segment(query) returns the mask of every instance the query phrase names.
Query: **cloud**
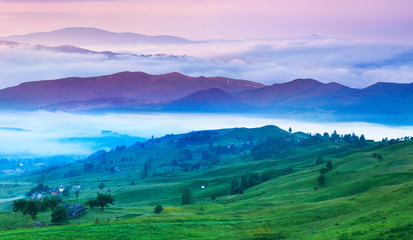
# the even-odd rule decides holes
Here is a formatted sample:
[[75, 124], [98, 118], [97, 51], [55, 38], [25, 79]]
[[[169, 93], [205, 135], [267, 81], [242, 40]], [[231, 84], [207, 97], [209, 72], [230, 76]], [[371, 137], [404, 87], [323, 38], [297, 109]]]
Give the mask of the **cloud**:
[[[413, 69], [412, 46], [363, 42], [322, 38], [317, 36], [310, 36], [301, 38], [233, 41], [215, 41], [178, 46], [150, 46], [146, 45], [124, 46], [89, 46], [93, 50], [108, 50], [138, 54], [138, 56], [125, 55], [114, 58], [109, 58], [101, 54], [71, 54], [33, 50], [29, 48], [14, 48], [0, 47], [0, 88], [11, 86], [27, 81], [55, 79], [74, 76], [83, 77], [104, 75], [124, 71], [141, 71], [153, 74], [162, 74], [172, 72], [179, 72], [192, 76], [219, 76], [256, 81], [266, 84], [271, 84], [284, 82], [299, 78], [312, 78], [325, 82], [337, 82], [352, 87], [362, 88], [375, 83], [384, 81], [406, 83], [412, 82]], [[141, 54], [157, 54], [164, 53], [172, 55], [186, 55], [186, 57], [162, 56], [142, 57]]]
[[147, 138], [152, 136], [159, 137], [172, 133], [176, 134], [190, 132], [194, 130], [200, 130], [242, 127], [259, 127], [270, 124], [278, 126], [285, 130], [292, 126], [293, 131], [299, 131], [317, 133], [332, 133], [335, 129], [339, 134], [354, 133], [358, 135], [365, 134], [366, 138], [380, 140], [385, 137], [394, 138], [409, 136], [413, 136], [413, 127], [395, 127], [364, 123], [332, 123], [326, 122], [320, 123], [306, 122], [288, 119], [279, 119], [271, 117], [258, 117], [234, 115], [212, 114], [168, 114], [164, 113], [150, 114], [112, 114], [96, 115], [76, 114], [56, 112], [34, 111], [36, 112], [0, 112], [1, 127], [30, 129], [21, 132], [0, 129], [0, 139], [8, 139], [0, 144], [0, 158], [19, 158], [40, 157], [58, 155], [81, 155], [86, 156], [98, 150], [96, 144], [89, 142], [78, 142], [76, 138], [98, 137], [102, 130], [111, 130], [123, 134]]

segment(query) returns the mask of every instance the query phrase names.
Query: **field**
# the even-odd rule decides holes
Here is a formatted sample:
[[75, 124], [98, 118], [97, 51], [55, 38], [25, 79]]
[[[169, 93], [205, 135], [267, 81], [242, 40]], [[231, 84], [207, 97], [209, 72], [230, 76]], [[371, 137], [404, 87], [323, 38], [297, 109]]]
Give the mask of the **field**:
[[[413, 235], [413, 140], [394, 144], [368, 141], [362, 144], [342, 138], [312, 136], [302, 133], [289, 133], [275, 127], [268, 126], [256, 129], [233, 129], [221, 130], [208, 135], [180, 135], [151, 140], [143, 147], [139, 145], [109, 152], [103, 156], [33, 175], [3, 180], [10, 182], [10, 189], [1, 189], [2, 196], [11, 198], [22, 195], [36, 185], [35, 180], [44, 176], [47, 186], [72, 185], [82, 186], [78, 201], [83, 203], [98, 192], [106, 193], [109, 188], [116, 201], [114, 205], [102, 210], [95, 208], [79, 218], [69, 220], [62, 226], [51, 224], [51, 210], [39, 213], [35, 221], [46, 223], [46, 228], [26, 228], [33, 222], [29, 216], [10, 211], [11, 202], [0, 203], [3, 210], [0, 214], [0, 239], [411, 239]], [[270, 178], [246, 189], [244, 193], [230, 195], [232, 179], [241, 180], [243, 175], [249, 173], [268, 174]], [[202, 156], [204, 151], [214, 153], [213, 147], [236, 145], [239, 151], [215, 156], [221, 161], [217, 164], [206, 165], [196, 168], [198, 163], [209, 162]], [[190, 188], [193, 198], [193, 204], [180, 205], [183, 188]], [[333, 166], [331, 171], [326, 172], [324, 185], [317, 181], [321, 168], [326, 167], [326, 161], [331, 161]], [[273, 142], [265, 140], [273, 135], [287, 140], [273, 140], [284, 146], [267, 152], [265, 146], [273, 146]], [[152, 164], [149, 176], [142, 179], [142, 168], [150, 157]], [[105, 166], [86, 173], [83, 166], [87, 163], [101, 164]], [[240, 150], [243, 144], [251, 141], [257, 146], [244, 151]], [[156, 204], [161, 204], [165, 209], [158, 215], [153, 213]], [[75, 203], [75, 197], [73, 193], [63, 200]], [[318, 156], [322, 156], [324, 164], [315, 165]], [[116, 171], [105, 170], [115, 166], [126, 170]], [[178, 158], [180, 166], [168, 163]], [[96, 187], [102, 182], [106, 185], [102, 191]], [[189, 155], [187, 149], [193, 157], [184, 158]], [[184, 171], [185, 166], [192, 169]], [[67, 174], [71, 169], [73, 176]]]

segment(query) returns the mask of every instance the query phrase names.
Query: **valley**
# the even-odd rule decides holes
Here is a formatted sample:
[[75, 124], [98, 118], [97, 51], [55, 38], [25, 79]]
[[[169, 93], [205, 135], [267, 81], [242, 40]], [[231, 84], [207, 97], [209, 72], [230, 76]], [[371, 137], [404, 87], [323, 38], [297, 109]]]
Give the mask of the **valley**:
[[[289, 133], [274, 126], [248, 129], [241, 128], [194, 132], [151, 139], [145, 142], [139, 142], [129, 147], [119, 147], [108, 152], [100, 151], [84, 160], [56, 169], [45, 169], [37, 174], [17, 177], [17, 186], [13, 187], [13, 194], [23, 194], [35, 186], [40, 177], [47, 186], [81, 186], [78, 202], [84, 203], [95, 196], [96, 192], [109, 193], [115, 198], [115, 203], [102, 211], [95, 208], [79, 218], [69, 220], [62, 226], [53, 226], [50, 222], [50, 210], [39, 212], [36, 221], [47, 223], [48, 227], [24, 229], [30, 222], [30, 216], [24, 216], [19, 212], [3, 211], [0, 216], [1, 236], [8, 239], [46, 239], [57, 235], [62, 239], [85, 236], [89, 239], [134, 239], [143, 235], [149, 239], [181, 239], [185, 238], [204, 239], [235, 238], [246, 239], [408, 239], [413, 229], [411, 224], [413, 179], [412, 156], [412, 141], [408, 138], [397, 141], [381, 142], [366, 141], [358, 136], [331, 134], [310, 135], [300, 132]], [[192, 199], [191, 204], [181, 205], [183, 191], [190, 188]], [[231, 192], [234, 179], [239, 185], [248, 184], [242, 194]], [[157, 203], [165, 208], [159, 215], [152, 212]], [[332, 164], [331, 170], [321, 174], [320, 169], [324, 168], [329, 160]], [[62, 200], [72, 203], [76, 202], [73, 192]], [[260, 177], [253, 183], [243, 183], [243, 178], [253, 179], [254, 174]], [[11, 208], [11, 202], [0, 204], [4, 210]], [[325, 182], [321, 183], [317, 180], [320, 175], [325, 175]], [[323, 162], [316, 165], [317, 159], [321, 156]], [[97, 187], [101, 183], [105, 184], [102, 190]], [[150, 166], [143, 175], [148, 161]]]

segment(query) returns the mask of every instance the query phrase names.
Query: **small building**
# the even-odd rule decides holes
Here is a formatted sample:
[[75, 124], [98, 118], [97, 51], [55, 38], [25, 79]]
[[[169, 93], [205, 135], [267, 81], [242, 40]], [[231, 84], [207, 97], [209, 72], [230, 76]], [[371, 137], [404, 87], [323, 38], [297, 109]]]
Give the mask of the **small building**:
[[86, 207], [79, 203], [74, 203], [76, 204], [71, 205], [68, 207], [67, 208], [68, 214], [70, 218], [76, 218], [86, 213]]
[[59, 187], [58, 186], [58, 190], [62, 193], [66, 188], [62, 185]]
[[34, 192], [30, 197], [30, 199], [38, 200], [42, 200], [43, 198], [43, 194], [42, 194], [38, 192]]
[[109, 189], [108, 187], [107, 192], [110, 193], [111, 191], [110, 187]]
[[73, 185], [72, 188], [73, 191], [76, 191], [81, 189], [80, 185]]
[[57, 187], [50, 190], [51, 195], [57, 196], [61, 195], [61, 193]]

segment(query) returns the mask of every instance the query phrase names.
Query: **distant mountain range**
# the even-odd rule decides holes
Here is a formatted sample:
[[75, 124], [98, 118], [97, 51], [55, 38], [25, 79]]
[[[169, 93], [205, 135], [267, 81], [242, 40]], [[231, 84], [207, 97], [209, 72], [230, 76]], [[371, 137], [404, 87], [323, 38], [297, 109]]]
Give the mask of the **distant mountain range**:
[[0, 106], [4, 107], [19, 108], [35, 108], [53, 104], [60, 103], [64, 105], [68, 102], [85, 102], [89, 101], [96, 102], [96, 99], [102, 99], [111, 100], [121, 98], [125, 101], [135, 101], [147, 103], [155, 103], [173, 101], [187, 96], [196, 92], [213, 88], [218, 88], [231, 94], [242, 91], [256, 89], [263, 87], [265, 85], [255, 82], [218, 77], [191, 77], [183, 75], [179, 73], [172, 73], [161, 75], [151, 75], [141, 72], [122, 72], [116, 74], [98, 77], [82, 78], [75, 77], [55, 80], [28, 82], [12, 87], [0, 90]]
[[186, 39], [173, 36], [164, 35], [156, 36], [150, 36], [134, 33], [119, 33], [111, 32], [95, 28], [74, 27], [72, 28], [66, 28], [48, 32], [28, 33], [30, 34], [0, 37], [0, 40], [28, 43], [33, 44], [39, 44], [51, 46], [71, 45], [80, 46], [103, 45], [149, 44], [187, 44], [192, 42]]
[[257, 113], [277, 115], [314, 117], [315, 116], [337, 120], [366, 121], [392, 124], [413, 124], [413, 84], [378, 83], [363, 89], [350, 88], [336, 83], [329, 83], [325, 84], [312, 79], [297, 79], [289, 82], [267, 86], [256, 82], [218, 77], [191, 77], [176, 73], [172, 73], [161, 75], [152, 75], [141, 72], [124, 72], [100, 77], [80, 78], [75, 77], [55, 80], [28, 82], [12, 87], [0, 90], [0, 108], [43, 109], [53, 111], [149, 111], [184, 112], [222, 112]]
[[10, 48], [17, 48], [33, 50], [38, 51], [44, 51], [56, 53], [60, 53], [81, 54], [100, 54], [105, 55], [108, 57], [114, 57], [119, 56], [124, 54], [117, 53], [109, 51], [100, 51], [102, 52], [92, 51], [87, 49], [69, 45], [63, 45], [55, 47], [51, 47], [38, 44], [32, 44], [9, 41], [6, 41], [0, 40], [0, 46], [2, 46]]

